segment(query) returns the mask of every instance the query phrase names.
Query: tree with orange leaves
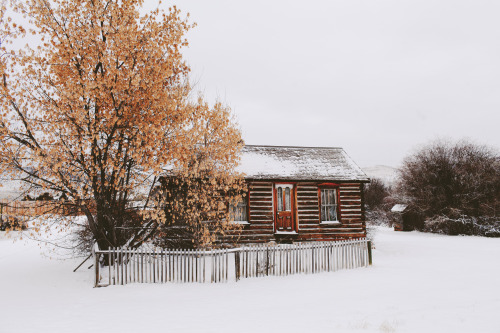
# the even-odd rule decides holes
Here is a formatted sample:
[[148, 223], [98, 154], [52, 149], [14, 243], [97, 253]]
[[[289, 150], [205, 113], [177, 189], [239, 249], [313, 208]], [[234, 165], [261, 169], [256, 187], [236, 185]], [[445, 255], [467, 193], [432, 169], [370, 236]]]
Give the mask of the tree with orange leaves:
[[[86, 229], [101, 249], [126, 245], [134, 247], [157, 235], [162, 226], [173, 222], [172, 207], [183, 210], [182, 215], [195, 217], [186, 219], [198, 233], [194, 242], [200, 246], [211, 244], [214, 240], [203, 221], [214, 217], [220, 233], [229, 228], [227, 215], [201, 216], [191, 203], [207, 212], [216, 211], [222, 201], [235, 200], [242, 186], [241, 177], [234, 173], [242, 143], [240, 133], [227, 108], [220, 103], [210, 107], [201, 97], [195, 100], [190, 98], [191, 88], [187, 79], [189, 68], [182, 58], [181, 49], [187, 45], [184, 35], [192, 27], [175, 6], [166, 11], [156, 9], [142, 16], [139, 12], [143, 0], [30, 0], [12, 7], [29, 19], [29, 33], [39, 37], [39, 45], [14, 52], [0, 61], [3, 80], [0, 90], [0, 157], [3, 168], [13, 177], [22, 179], [30, 191], [47, 192], [64, 197], [64, 205], [74, 207], [83, 212], [87, 219]], [[216, 180], [217, 186], [236, 191], [223, 191], [192, 186], [188, 195], [169, 201], [168, 189], [154, 189], [159, 176], [166, 173], [175, 175], [190, 185], [203, 179]], [[23, 28], [2, 16], [2, 28], [6, 35], [17, 36], [27, 33]]]

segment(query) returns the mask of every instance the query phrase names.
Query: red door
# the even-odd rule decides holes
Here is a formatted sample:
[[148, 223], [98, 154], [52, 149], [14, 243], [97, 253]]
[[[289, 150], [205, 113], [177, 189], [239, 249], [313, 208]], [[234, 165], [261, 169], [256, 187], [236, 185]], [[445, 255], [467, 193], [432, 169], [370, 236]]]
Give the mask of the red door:
[[295, 222], [294, 224], [295, 216], [294, 193], [294, 188], [293, 184], [275, 184], [274, 194], [275, 214], [275, 231], [280, 232], [290, 232], [295, 231]]

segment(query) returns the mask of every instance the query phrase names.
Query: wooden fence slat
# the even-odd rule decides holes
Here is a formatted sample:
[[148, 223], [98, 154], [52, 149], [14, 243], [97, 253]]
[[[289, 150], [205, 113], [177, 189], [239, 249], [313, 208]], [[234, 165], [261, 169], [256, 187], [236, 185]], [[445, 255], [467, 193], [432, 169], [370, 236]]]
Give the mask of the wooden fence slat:
[[124, 249], [120, 248], [118, 254], [118, 258], [119, 276], [120, 284], [123, 285], [124, 285], [124, 275], [123, 258], [123, 250]]
[[116, 249], [117, 248], [113, 247], [113, 284], [115, 285], [119, 284], [117, 282], [117, 275], [116, 258]]
[[108, 250], [107, 256], [108, 266], [108, 285], [109, 285], [113, 284], [111, 282], [112, 277], [111, 272], [111, 255]]
[[128, 280], [128, 271], [127, 267], [128, 263], [128, 252], [126, 249], [124, 253], [124, 259], [123, 257], [124, 263], [124, 271], [125, 269], [124, 276], [124, 283], [127, 284]]

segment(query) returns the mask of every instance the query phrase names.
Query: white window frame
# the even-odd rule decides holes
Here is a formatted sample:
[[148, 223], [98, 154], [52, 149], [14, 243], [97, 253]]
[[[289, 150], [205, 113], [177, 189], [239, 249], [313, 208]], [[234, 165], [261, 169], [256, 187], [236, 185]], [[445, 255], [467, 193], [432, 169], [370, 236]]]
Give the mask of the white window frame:
[[[338, 188], [336, 187], [319, 187], [319, 192], [320, 210], [319, 214], [320, 222], [321, 225], [337, 225], [341, 224], [340, 220], [339, 219], [339, 211], [338, 192]], [[323, 207], [329, 207], [334, 206], [330, 204], [326, 205], [325, 206], [322, 199], [323, 195], [322, 194], [323, 191], [334, 191], [334, 195], [335, 203], [336, 220], [329, 220], [323, 221]], [[326, 199], [326, 195], [325, 193], [325, 197]]]

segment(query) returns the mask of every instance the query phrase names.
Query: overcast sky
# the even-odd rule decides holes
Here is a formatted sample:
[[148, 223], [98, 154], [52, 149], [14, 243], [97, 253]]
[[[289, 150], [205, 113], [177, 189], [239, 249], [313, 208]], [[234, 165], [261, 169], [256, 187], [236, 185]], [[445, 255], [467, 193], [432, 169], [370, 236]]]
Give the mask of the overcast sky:
[[403, 158], [417, 146], [438, 138], [468, 138], [500, 149], [500, 1], [465, 0], [395, 0], [265, 1], [181, 0], [173, 2], [199, 25], [187, 35], [191, 46], [183, 52], [192, 69], [192, 78], [209, 99], [219, 98], [233, 109], [237, 117], [247, 144], [322, 146], [341, 146], [361, 166], [383, 165], [398, 166]]

